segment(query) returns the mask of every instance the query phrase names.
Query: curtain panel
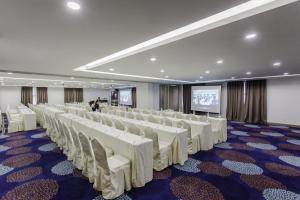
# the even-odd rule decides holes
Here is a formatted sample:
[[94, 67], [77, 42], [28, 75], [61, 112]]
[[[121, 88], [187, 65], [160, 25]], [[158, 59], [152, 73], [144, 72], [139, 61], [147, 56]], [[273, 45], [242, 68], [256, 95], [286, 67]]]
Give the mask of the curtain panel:
[[227, 86], [227, 120], [240, 121], [251, 123], [267, 123], [267, 106], [266, 101], [267, 103], [266, 90], [266, 80], [252, 80], [244, 82], [245, 81], [229, 82]]
[[64, 102], [67, 103], [79, 102], [83, 102], [83, 88], [64, 88]]
[[37, 87], [37, 104], [42, 103], [48, 103], [48, 88], [46, 87]]
[[191, 113], [191, 85], [183, 85], [183, 112], [187, 114], [190, 113]]
[[136, 88], [132, 88], [132, 108], [136, 108], [137, 104]]
[[22, 87], [21, 90], [21, 103], [25, 105], [26, 106], [28, 106], [28, 104], [33, 102], [33, 98], [32, 89], [33, 91], [32, 87]]

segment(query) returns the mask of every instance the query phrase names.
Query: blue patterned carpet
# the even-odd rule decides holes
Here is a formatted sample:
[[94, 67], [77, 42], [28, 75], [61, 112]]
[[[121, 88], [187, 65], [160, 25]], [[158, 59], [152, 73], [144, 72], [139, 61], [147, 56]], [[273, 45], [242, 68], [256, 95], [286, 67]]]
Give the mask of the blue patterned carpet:
[[[175, 199], [190, 200], [244, 200], [249, 199], [258, 200], [262, 199], [271, 200], [300, 200], [300, 129], [278, 126], [263, 126], [231, 122], [228, 125], [228, 142], [216, 145], [213, 151], [201, 152], [190, 157], [184, 166], [173, 166], [161, 172], [154, 172], [154, 180], [142, 188], [136, 188], [118, 198], [118, 200], [171, 200]], [[94, 190], [85, 177], [77, 170], [45, 135], [44, 129], [13, 134], [9, 137], [0, 136], [0, 200], [19, 200], [23, 199], [38, 200], [56, 199], [73, 200], [81, 199], [94, 200], [102, 200], [101, 195]]]

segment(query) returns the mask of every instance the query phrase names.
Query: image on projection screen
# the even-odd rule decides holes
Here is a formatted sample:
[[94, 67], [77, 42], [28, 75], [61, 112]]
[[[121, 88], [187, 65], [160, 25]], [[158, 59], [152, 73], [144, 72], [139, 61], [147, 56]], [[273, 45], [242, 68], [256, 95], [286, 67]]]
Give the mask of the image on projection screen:
[[220, 113], [221, 97], [221, 86], [192, 86], [191, 97], [191, 110], [195, 111], [199, 111], [216, 113]]
[[128, 89], [124, 90], [120, 90], [119, 93], [119, 104], [124, 105], [132, 105], [132, 93], [131, 89]]

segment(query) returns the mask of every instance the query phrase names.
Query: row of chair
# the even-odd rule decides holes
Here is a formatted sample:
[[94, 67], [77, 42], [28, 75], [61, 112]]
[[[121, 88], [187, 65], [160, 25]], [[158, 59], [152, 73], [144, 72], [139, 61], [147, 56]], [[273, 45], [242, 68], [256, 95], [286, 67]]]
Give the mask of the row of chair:
[[69, 126], [60, 120], [50, 116], [44, 113], [45, 122], [47, 127], [47, 134], [59, 147], [67, 157], [68, 160], [72, 160], [75, 167], [81, 170], [84, 176], [86, 176], [93, 185], [95, 189], [102, 192], [102, 196], [106, 199], [113, 199], [123, 194], [125, 190], [129, 191], [131, 189], [130, 176], [131, 178], [130, 160], [120, 155], [114, 154], [112, 150], [106, 147], [96, 138], [90, 138], [87, 134], [82, 131], [77, 131], [73, 126]]

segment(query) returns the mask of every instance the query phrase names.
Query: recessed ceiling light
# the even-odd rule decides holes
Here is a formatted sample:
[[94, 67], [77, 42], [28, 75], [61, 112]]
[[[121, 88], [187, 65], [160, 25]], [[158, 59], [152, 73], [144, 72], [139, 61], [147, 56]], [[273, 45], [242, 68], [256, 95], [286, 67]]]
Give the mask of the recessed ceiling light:
[[235, 79], [235, 77], [231, 77], [231, 79]]
[[219, 60], [215, 63], [219, 64], [223, 64], [223, 60]]
[[74, 77], [70, 77], [70, 79], [74, 80], [75, 78]]
[[195, 80], [195, 82], [199, 82], [199, 80]]
[[286, 72], [282, 75], [286, 75], [285, 76], [290, 74], [287, 72]]
[[79, 3], [73, 1], [69, 1], [68, 3], [67, 1], [67, 5], [70, 9], [75, 10], [80, 10], [81, 7], [80, 7]]
[[210, 71], [208, 70], [204, 72], [207, 74], [210, 74]]
[[246, 75], [251, 75], [253, 73], [249, 71], [250, 72], [246, 72]]
[[198, 77], [201, 79], [203, 79], [203, 76]]
[[153, 62], [155, 62], [157, 59], [154, 57], [153, 56], [150, 60]]
[[114, 71], [114, 68], [109, 68], [110, 71]]
[[245, 39], [253, 39], [257, 37], [257, 34], [255, 33], [249, 33], [251, 34], [247, 34], [245, 37]]
[[161, 69], [160, 72], [163, 73], [166, 71], [163, 69]]
[[166, 75], [165, 78], [169, 78], [170, 77]]
[[274, 67], [278, 67], [281, 66], [281, 62], [274, 62], [273, 65]]
[[10, 75], [14, 73], [11, 72], [6, 73]]

